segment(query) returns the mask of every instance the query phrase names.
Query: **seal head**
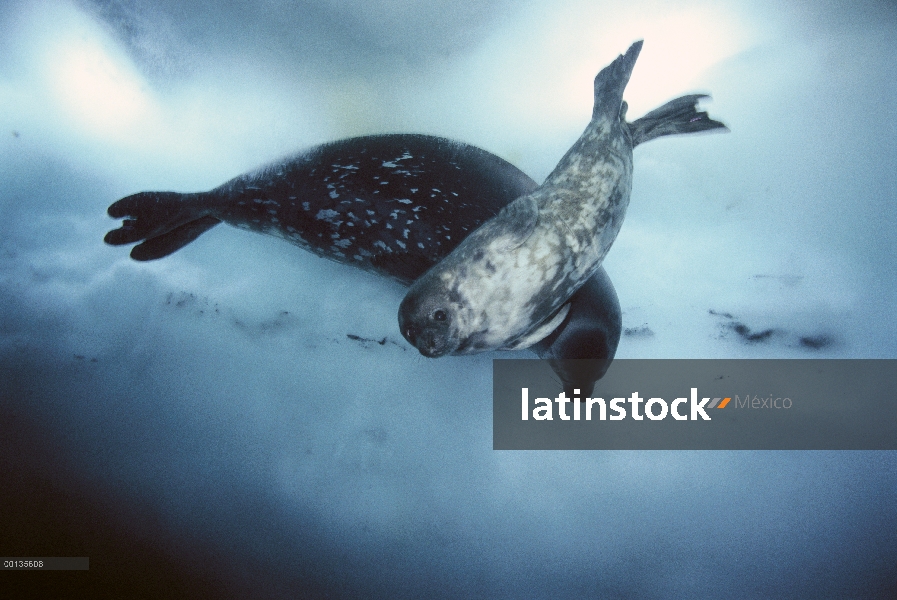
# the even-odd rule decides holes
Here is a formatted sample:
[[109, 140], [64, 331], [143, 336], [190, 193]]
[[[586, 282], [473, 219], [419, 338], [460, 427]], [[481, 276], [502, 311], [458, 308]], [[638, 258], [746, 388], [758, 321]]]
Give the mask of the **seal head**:
[[456, 352], [460, 336], [459, 327], [459, 306], [451, 302], [440, 302], [439, 299], [448, 297], [448, 292], [444, 294], [418, 295], [407, 295], [403, 301], [399, 323], [403, 336], [426, 357], [435, 358]]

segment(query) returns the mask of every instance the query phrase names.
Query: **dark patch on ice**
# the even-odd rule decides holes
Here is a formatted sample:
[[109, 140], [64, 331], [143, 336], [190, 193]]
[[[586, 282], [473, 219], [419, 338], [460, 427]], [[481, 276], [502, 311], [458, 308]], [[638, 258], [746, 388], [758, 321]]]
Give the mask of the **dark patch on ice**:
[[[76, 360], [82, 361], [86, 360], [86, 355], [75, 354], [73, 355]], [[98, 361], [97, 357], [93, 357], [89, 359], [89, 362], [93, 363], [97, 363]]]
[[195, 294], [183, 291], [176, 293], [172, 292], [167, 295], [165, 304], [180, 309], [190, 309], [194, 310], [199, 314], [204, 314], [207, 310], [216, 314], [221, 312], [218, 303], [214, 303], [207, 297], [199, 297]]
[[372, 428], [366, 429], [363, 432], [370, 441], [377, 445], [382, 445], [386, 443], [389, 437], [387, 430], [382, 427], [376, 427]]
[[233, 310], [223, 307], [218, 303], [207, 297], [188, 292], [170, 292], [166, 298], [166, 305], [197, 317], [208, 318], [226, 317], [232, 325], [243, 332], [252, 335], [272, 335], [291, 329], [295, 322], [295, 317], [288, 311], [279, 311], [275, 316], [265, 319], [251, 321], [233, 314]]
[[752, 332], [751, 329], [742, 323], [738, 322], [729, 324], [730, 328], [742, 337], [746, 341], [752, 343], [767, 341], [777, 330], [773, 329], [768, 329], [758, 332]]
[[288, 311], [282, 311], [272, 319], [268, 319], [257, 323], [246, 323], [238, 318], [234, 317], [231, 322], [240, 329], [251, 334], [264, 335], [275, 334], [288, 329], [292, 321]]
[[767, 342], [776, 333], [780, 331], [774, 328], [770, 328], [760, 331], [752, 331], [748, 326], [741, 322], [736, 320], [732, 313], [716, 311], [709, 308], [709, 314], [722, 317], [731, 321], [723, 326], [733, 331], [739, 335], [744, 342], [751, 343]]
[[818, 350], [829, 346], [834, 343], [834, 339], [830, 336], [823, 334], [822, 335], [810, 336], [804, 336], [800, 337], [799, 342], [802, 347], [814, 350]]
[[724, 324], [724, 327], [737, 333], [743, 341], [752, 344], [762, 342], [767, 342], [774, 334], [780, 331], [774, 328], [770, 328], [760, 331], [752, 331], [748, 326], [741, 322], [737, 321], [731, 313], [718, 311], [708, 309], [710, 315], [723, 317], [731, 322]]
[[655, 335], [652, 329], [645, 324], [639, 327], [625, 328], [623, 332], [625, 336], [637, 338], [649, 338]]
[[367, 338], [362, 337], [354, 334], [347, 334], [347, 338], [357, 341], [366, 342], [375, 342], [380, 345], [385, 345], [387, 338], [385, 337], [380, 340], [375, 340]]
[[795, 347], [795, 335], [797, 339], [796, 345], [804, 349], [816, 351], [830, 346], [835, 343], [835, 336], [823, 333], [807, 335], [794, 334], [785, 329], [779, 328], [768, 328], [761, 331], [755, 331], [729, 313], [717, 311], [710, 309], [709, 314], [727, 319], [729, 322], [722, 324], [723, 328], [733, 331], [738, 334], [743, 341], [748, 344], [767, 343], [776, 337], [785, 338], [784, 344], [790, 347]]
[[399, 347], [405, 352], [406, 348], [400, 344], [386, 337], [378, 340], [378, 339], [367, 338], [353, 334], [347, 332], [346, 337], [351, 340], [358, 342], [365, 348], [369, 348], [371, 344], [376, 344], [380, 346], [384, 346], [389, 343]]

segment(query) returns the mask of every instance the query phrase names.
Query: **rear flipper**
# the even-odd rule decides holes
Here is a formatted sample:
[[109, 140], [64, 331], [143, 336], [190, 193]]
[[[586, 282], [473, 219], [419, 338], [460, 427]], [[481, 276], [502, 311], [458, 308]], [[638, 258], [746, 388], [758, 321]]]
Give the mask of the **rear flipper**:
[[220, 220], [208, 214], [208, 209], [202, 208], [200, 200], [201, 194], [185, 194], [170, 192], [142, 192], [122, 199], [112, 204], [108, 209], [108, 213], [112, 218], [124, 218], [123, 227], [108, 232], [103, 241], [111, 245], [121, 245], [143, 241], [132, 249], [131, 256], [134, 260], [145, 261], [161, 258], [172, 253], [193, 241], [201, 234], [218, 224]]
[[629, 124], [632, 139], [633, 147], [655, 138], [667, 135], [686, 134], [709, 130], [718, 129], [729, 130], [723, 123], [710, 119], [707, 113], [697, 111], [697, 104], [701, 99], [710, 97], [706, 95], [696, 94], [681, 97], [671, 101]]

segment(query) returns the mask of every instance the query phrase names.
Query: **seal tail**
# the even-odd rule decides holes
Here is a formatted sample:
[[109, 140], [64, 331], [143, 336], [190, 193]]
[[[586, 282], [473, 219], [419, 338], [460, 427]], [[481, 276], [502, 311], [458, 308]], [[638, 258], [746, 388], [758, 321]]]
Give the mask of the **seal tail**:
[[592, 119], [599, 119], [603, 117], [614, 118], [620, 114], [624, 89], [628, 83], [634, 66], [644, 42], [640, 40], [632, 44], [625, 54], [620, 56], [609, 65], [600, 71], [596, 77], [594, 83], [595, 98]]
[[716, 129], [729, 130], [724, 124], [709, 118], [707, 112], [698, 112], [696, 103], [705, 98], [710, 98], [706, 95], [696, 94], [677, 98], [650, 112], [629, 124], [633, 147], [661, 136], [680, 134], [687, 134]]
[[137, 242], [142, 242], [133, 248], [130, 255], [134, 260], [145, 261], [159, 259], [172, 253], [193, 241], [203, 233], [221, 222], [200, 206], [200, 194], [184, 194], [172, 192], [143, 192], [121, 199], [109, 206], [107, 213], [112, 217], [124, 219], [122, 227], [108, 232], [104, 238], [105, 243], [112, 245], [122, 245]]

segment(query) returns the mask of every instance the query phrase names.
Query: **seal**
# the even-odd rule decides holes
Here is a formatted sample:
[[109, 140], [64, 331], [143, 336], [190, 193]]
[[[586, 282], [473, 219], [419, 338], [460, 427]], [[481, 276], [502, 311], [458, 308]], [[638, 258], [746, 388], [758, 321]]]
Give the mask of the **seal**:
[[469, 236], [446, 257], [413, 283], [401, 304], [398, 317], [401, 334], [425, 356], [434, 357], [529, 347], [552, 334], [566, 319], [571, 309], [570, 298], [596, 273], [620, 230], [631, 194], [634, 146], [659, 136], [726, 128], [696, 109], [699, 94], [674, 100], [631, 124], [625, 120], [627, 106], [622, 97], [643, 43], [639, 40], [595, 77], [593, 115], [585, 130], [541, 186], [511, 203]]
[[[243, 229], [274, 235], [325, 258], [360, 268], [408, 285], [443, 258], [469, 234], [515, 199], [536, 190], [538, 184], [507, 161], [477, 147], [433, 136], [398, 134], [354, 138], [320, 145], [235, 178], [210, 191], [198, 193], [144, 192], [123, 198], [109, 206], [109, 216], [125, 219], [121, 227], [106, 234], [105, 241], [115, 246], [138, 242], [130, 256], [138, 261], [156, 260], [175, 252], [221, 222]], [[583, 375], [556, 368], [565, 388], [591, 390], [615, 354], [621, 331], [621, 313], [616, 293], [608, 275], [602, 269], [570, 299], [570, 315], [549, 340], [533, 348], [540, 357], [550, 359], [599, 359]]]

